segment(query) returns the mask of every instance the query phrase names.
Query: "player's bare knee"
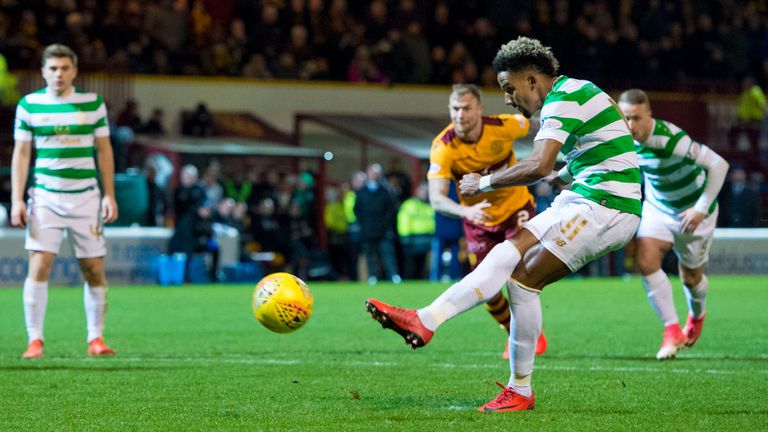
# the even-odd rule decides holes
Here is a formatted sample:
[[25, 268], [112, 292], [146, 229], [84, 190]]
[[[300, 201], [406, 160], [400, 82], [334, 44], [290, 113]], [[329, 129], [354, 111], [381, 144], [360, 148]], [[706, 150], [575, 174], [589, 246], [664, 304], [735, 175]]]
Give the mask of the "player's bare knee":
[[102, 286], [104, 282], [104, 278], [100, 269], [94, 266], [82, 266], [81, 269], [82, 274], [85, 280], [89, 285], [94, 286]]
[[51, 271], [51, 267], [39, 267], [34, 269], [30, 268], [28, 275], [29, 278], [37, 282], [44, 282], [48, 280], [50, 276]]
[[53, 261], [45, 258], [44, 256], [35, 256], [33, 255], [29, 262], [28, 277], [33, 280], [39, 282], [43, 282], [48, 280], [51, 274]]

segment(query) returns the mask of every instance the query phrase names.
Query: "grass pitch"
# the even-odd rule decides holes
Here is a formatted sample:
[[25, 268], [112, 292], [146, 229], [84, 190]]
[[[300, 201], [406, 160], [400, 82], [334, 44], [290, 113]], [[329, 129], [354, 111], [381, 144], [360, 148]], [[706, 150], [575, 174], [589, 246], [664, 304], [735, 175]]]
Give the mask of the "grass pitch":
[[[638, 278], [628, 279], [567, 279], [547, 288], [543, 295], [544, 327], [550, 342], [549, 351], [537, 359], [533, 382], [537, 403], [535, 410], [521, 413], [487, 414], [473, 411], [499, 393], [493, 381], [507, 382], [508, 364], [500, 358], [505, 336], [481, 307], [444, 324], [427, 347], [412, 352], [395, 332], [382, 330], [364, 311], [364, 298], [371, 297], [408, 307], [422, 306], [447, 288], [447, 284], [411, 283], [370, 287], [351, 283], [311, 283], [316, 302], [314, 315], [305, 327], [288, 336], [270, 333], [252, 317], [250, 307], [251, 285], [165, 287], [143, 286], [111, 288], [106, 340], [119, 352], [116, 358], [87, 358], [81, 288], [51, 288], [46, 328], [46, 357], [38, 361], [19, 359], [26, 344], [20, 290], [0, 288], [0, 430], [333, 430], [415, 430], [426, 431], [509, 430], [768, 430], [768, 277], [711, 277], [708, 316], [703, 336], [693, 349], [681, 352], [675, 361], [659, 362], [654, 359], [663, 331], [646, 299]], [[684, 298], [678, 282], [673, 282], [680, 319], [685, 320]]]

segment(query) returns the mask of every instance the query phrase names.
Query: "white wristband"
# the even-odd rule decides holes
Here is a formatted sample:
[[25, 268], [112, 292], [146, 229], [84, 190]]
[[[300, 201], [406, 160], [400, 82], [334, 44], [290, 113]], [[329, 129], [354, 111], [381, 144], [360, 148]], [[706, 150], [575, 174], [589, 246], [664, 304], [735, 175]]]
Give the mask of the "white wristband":
[[488, 192], [494, 190], [494, 189], [491, 184], [491, 180], [492, 174], [484, 176], [479, 179], [479, 190], [482, 192]]
[[572, 182], [573, 181], [573, 177], [568, 169], [567, 165], [565, 166], [559, 170], [557, 174], [559, 179], [563, 182], [567, 184]]

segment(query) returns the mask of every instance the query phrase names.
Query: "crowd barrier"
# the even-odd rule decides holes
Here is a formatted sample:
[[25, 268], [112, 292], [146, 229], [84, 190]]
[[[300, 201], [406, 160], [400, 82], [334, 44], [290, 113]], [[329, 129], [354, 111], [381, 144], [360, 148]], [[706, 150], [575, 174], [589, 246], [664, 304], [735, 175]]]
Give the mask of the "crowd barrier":
[[707, 274], [760, 275], [768, 275], [768, 228], [718, 228], [715, 232], [715, 236], [710, 253], [710, 258], [707, 268]]
[[[172, 230], [164, 228], [130, 227], [105, 228], [108, 248], [106, 263], [107, 276], [110, 284], [158, 284], [160, 256], [166, 253]], [[716, 274], [768, 275], [768, 228], [752, 229], [717, 228], [706, 273]], [[0, 287], [21, 287], [27, 271], [27, 254], [24, 248], [24, 231], [3, 227], [0, 231]], [[50, 280], [52, 285], [80, 285], [82, 280], [78, 265], [68, 241], [64, 241], [60, 255], [55, 260]], [[235, 232], [230, 231], [219, 234], [219, 269], [230, 269], [237, 265], [239, 236]]]
[[[107, 255], [105, 262], [108, 282], [113, 285], [148, 284], [158, 284], [158, 267], [159, 257], [167, 252], [168, 246], [173, 230], [166, 228], [134, 227], [108, 227], [103, 230], [107, 241]], [[0, 287], [21, 287], [27, 274], [27, 253], [24, 248], [24, 240], [25, 234], [23, 230], [3, 227], [0, 231]], [[68, 240], [64, 240], [60, 253], [54, 263], [50, 280], [51, 285], [80, 285], [82, 281], [78, 263]], [[224, 230], [218, 233], [219, 255], [218, 269], [236, 265], [239, 259], [239, 237], [236, 230]]]

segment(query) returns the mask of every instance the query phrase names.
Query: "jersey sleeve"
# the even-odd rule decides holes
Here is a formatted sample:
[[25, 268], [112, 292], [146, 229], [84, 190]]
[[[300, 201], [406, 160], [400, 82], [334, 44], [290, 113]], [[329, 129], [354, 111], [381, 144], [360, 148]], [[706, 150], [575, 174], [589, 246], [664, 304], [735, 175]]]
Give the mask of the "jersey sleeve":
[[672, 134], [671, 138], [668, 140], [663, 149], [662, 149], [667, 157], [672, 156], [677, 156], [695, 161], [697, 158], [701, 150], [702, 144], [692, 140], [686, 132], [675, 125], [667, 122], [667, 126]]
[[30, 123], [30, 117], [29, 113], [24, 107], [26, 99], [24, 97], [18, 105], [16, 110], [14, 132], [14, 139], [17, 141], [32, 141], [33, 138], [32, 127]]
[[98, 138], [103, 137], [110, 137], [110, 132], [108, 120], [108, 115], [106, 106], [102, 98], [100, 96], [98, 99], [101, 103], [97, 111], [97, 120], [94, 126], [94, 136]]
[[540, 128], [533, 141], [551, 139], [559, 142], [565, 144], [569, 136], [574, 132], [574, 128], [578, 126], [578, 122], [568, 120], [579, 117], [578, 113], [568, 113], [566, 107], [574, 105], [579, 106], [576, 104], [545, 104], [541, 111]]
[[530, 127], [530, 121], [522, 115], [516, 114], [515, 115], [509, 114], [503, 114], [498, 117], [503, 120], [505, 127], [509, 134], [509, 139], [516, 140], [525, 136], [529, 133]]
[[443, 143], [440, 135], [433, 141], [430, 153], [430, 164], [427, 176], [428, 179], [449, 179], [454, 178], [451, 169], [453, 161], [450, 152], [450, 147]]

